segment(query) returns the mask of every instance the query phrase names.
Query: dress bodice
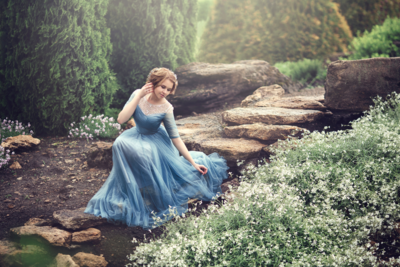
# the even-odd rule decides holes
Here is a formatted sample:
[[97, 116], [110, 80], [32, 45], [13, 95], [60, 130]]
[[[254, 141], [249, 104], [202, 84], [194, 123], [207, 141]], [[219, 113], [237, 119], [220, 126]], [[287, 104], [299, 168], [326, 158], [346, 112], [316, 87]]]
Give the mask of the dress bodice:
[[[160, 129], [162, 121], [164, 124], [164, 126], [168, 133], [170, 138], [178, 138], [179, 136], [173, 114], [173, 108], [171, 104], [167, 101], [166, 103], [159, 105], [154, 105], [149, 103], [146, 96], [140, 99], [138, 106], [133, 114], [137, 129], [140, 133], [147, 135], [156, 133]], [[127, 105], [134, 97], [138, 90], [134, 91], [129, 99], [125, 105]]]

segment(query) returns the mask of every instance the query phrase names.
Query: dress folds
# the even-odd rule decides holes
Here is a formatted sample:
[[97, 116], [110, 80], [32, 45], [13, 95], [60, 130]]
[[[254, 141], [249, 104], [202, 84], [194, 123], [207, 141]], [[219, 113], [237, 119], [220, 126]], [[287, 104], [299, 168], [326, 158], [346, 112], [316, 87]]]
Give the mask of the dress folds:
[[[190, 197], [205, 201], [209, 201], [218, 194], [222, 194], [221, 183], [228, 176], [227, 172], [228, 168], [225, 159], [216, 153], [206, 156], [203, 152], [193, 151], [189, 152], [196, 163], [206, 166], [208, 170], [207, 174], [203, 175], [199, 172], [184, 158], [179, 153], [171, 141], [172, 138], [179, 138], [172, 112], [173, 108], [169, 103], [162, 107], [149, 104], [146, 98], [142, 98], [133, 115], [136, 126], [123, 132], [115, 141], [112, 148], [113, 157], [113, 167], [107, 179], [101, 188], [88, 203], [85, 212], [106, 218], [110, 221], [120, 221], [125, 223], [129, 226], [140, 226], [146, 229], [154, 228], [171, 218], [170, 214], [172, 209], [180, 215], [186, 212], [188, 207], [187, 202]], [[127, 103], [133, 100], [134, 92]]]

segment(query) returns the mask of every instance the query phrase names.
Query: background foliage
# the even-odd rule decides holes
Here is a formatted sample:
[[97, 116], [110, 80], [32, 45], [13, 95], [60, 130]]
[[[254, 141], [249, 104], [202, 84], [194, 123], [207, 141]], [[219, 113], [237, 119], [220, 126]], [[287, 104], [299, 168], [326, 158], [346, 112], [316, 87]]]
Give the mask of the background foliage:
[[299, 1], [291, 0], [278, 1], [248, 0], [240, 1], [216, 0], [208, 25], [203, 36], [199, 60], [209, 62], [230, 62], [243, 59], [260, 59], [265, 60], [273, 64], [280, 61], [294, 61], [305, 58], [322, 58], [335, 52], [345, 52], [352, 37], [351, 31], [344, 17], [339, 13], [337, 4], [327, 0], [303, 0]]
[[197, 1], [173, 0], [150, 0], [146, 1], [138, 0], [110, 0], [109, 11], [106, 16], [108, 25], [111, 30], [111, 41], [113, 45], [113, 51], [111, 59], [111, 65], [113, 70], [117, 73], [117, 77], [121, 87], [114, 97], [113, 107], [121, 108], [134, 90], [143, 86], [150, 70], [158, 65], [172, 69], [195, 60], [193, 55], [196, 38], [196, 23]]
[[107, 10], [108, 0], [90, 1], [75, 0], [61, 1], [41, 0], [35, 1], [1, 1], [2, 8], [1, 12], [0, 33], [2, 40], [0, 62], [1, 74], [0, 93], [3, 99], [0, 103], [1, 111], [0, 117], [8, 116], [14, 119], [31, 122], [36, 132], [65, 133], [69, 122], [76, 120], [83, 114], [93, 112], [102, 112], [109, 105], [116, 87], [112, 74], [108, 66], [108, 61], [111, 51], [110, 35], [104, 17]]
[[400, 0], [336, 0], [332, 0], [340, 5], [340, 11], [346, 19], [352, 31], [353, 35], [356, 35], [358, 31], [363, 32], [366, 30], [370, 31], [374, 25], [381, 24], [383, 23], [387, 16], [394, 17], [400, 17]]
[[353, 53], [347, 59], [353, 60], [366, 58], [381, 57], [400, 57], [400, 18], [392, 18], [388, 17], [382, 25], [375, 25], [370, 32], [365, 31], [363, 35], [353, 39], [349, 48]]
[[308, 59], [304, 59], [296, 62], [289, 62], [291, 61], [283, 62], [277, 62], [274, 67], [278, 68], [280, 72], [289, 77], [294, 81], [298, 81], [304, 84], [305, 83], [312, 84], [316, 80], [325, 80], [327, 72], [327, 68], [323, 66], [323, 61], [316, 59], [312, 60]]

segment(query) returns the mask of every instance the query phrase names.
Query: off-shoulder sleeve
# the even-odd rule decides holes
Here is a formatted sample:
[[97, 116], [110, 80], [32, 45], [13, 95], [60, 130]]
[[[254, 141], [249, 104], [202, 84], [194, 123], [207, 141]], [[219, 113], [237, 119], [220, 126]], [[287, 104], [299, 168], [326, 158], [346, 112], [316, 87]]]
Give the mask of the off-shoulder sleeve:
[[123, 108], [125, 108], [126, 105], [131, 102], [138, 91], [140, 89], [136, 89], [131, 95], [127, 102], [125, 104]]
[[173, 112], [167, 112], [163, 120], [164, 126], [166, 129], [170, 138], [171, 139], [178, 138], [180, 137], [178, 131], [175, 121], [174, 117]]

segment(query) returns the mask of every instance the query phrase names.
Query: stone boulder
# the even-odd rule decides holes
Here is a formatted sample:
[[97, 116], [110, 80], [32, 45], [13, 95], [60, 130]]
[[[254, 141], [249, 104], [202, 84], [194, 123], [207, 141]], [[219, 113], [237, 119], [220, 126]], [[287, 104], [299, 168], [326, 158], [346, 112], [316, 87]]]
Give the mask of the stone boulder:
[[299, 86], [293, 82], [286, 76], [280, 73], [278, 69], [270, 65], [268, 62], [260, 60], [245, 60], [236, 62], [229, 64], [191, 63], [177, 68], [176, 73], [178, 78], [179, 84], [175, 95], [171, 96], [170, 101], [174, 106], [175, 110], [175, 114], [190, 114], [193, 112], [205, 112], [210, 110], [219, 109], [223, 106], [237, 100], [238, 95], [245, 95], [253, 91], [262, 86], [266, 86], [276, 84], [281, 85], [285, 91], [297, 91]]
[[70, 255], [66, 255], [59, 253], [58, 254], [55, 259], [56, 263], [55, 267], [81, 267], [75, 263]]
[[65, 210], [67, 209], [56, 211], [53, 214], [54, 221], [60, 224], [64, 227], [68, 229], [74, 230], [85, 229], [105, 223], [107, 220], [103, 218], [94, 216], [95, 215], [84, 213], [85, 208], [81, 208], [76, 210]]
[[94, 168], [95, 167], [111, 169], [112, 167], [112, 143], [104, 142], [100, 141], [93, 144], [92, 145], [89, 150], [87, 159], [87, 163], [90, 168]]
[[332, 110], [341, 110], [346, 111], [361, 112], [369, 109], [370, 105], [374, 105], [372, 99], [378, 95], [384, 97], [388, 94], [394, 91], [400, 93], [400, 56], [393, 58], [376, 58], [347, 61], [336, 61], [329, 64], [326, 80], [325, 89], [325, 106]]
[[89, 253], [79, 252], [73, 256], [73, 261], [81, 267], [105, 267], [109, 264], [108, 263], [103, 256], [97, 256]]
[[97, 229], [93, 228], [91, 228], [81, 231], [72, 233], [72, 242], [76, 243], [93, 242], [97, 242], [101, 240], [101, 231]]
[[256, 90], [252, 94], [248, 96], [241, 102], [241, 106], [243, 107], [247, 107], [252, 106], [256, 103], [262, 100], [265, 101], [274, 101], [279, 99], [285, 94], [285, 90], [279, 85], [275, 84], [274, 85], [266, 86], [261, 87]]
[[22, 227], [11, 228], [10, 231], [12, 233], [19, 236], [39, 236], [47, 240], [51, 245], [58, 246], [69, 247], [71, 243], [72, 237], [71, 233], [63, 230], [48, 226], [20, 226]]
[[256, 107], [254, 108], [237, 108], [226, 111], [222, 114], [223, 121], [229, 125], [233, 125], [250, 124], [261, 122], [261, 123], [277, 125], [283, 125], [300, 124], [314, 122], [324, 117], [324, 113], [320, 111], [314, 110], [288, 109], [271, 107], [271, 108]]
[[232, 138], [237, 137], [244, 137], [257, 139], [262, 140], [271, 141], [275, 141], [279, 139], [284, 140], [290, 135], [294, 135], [300, 132], [306, 130], [299, 127], [287, 125], [270, 125], [262, 123], [255, 123], [253, 124], [247, 124], [235, 126], [229, 126], [224, 128], [224, 131], [227, 136]]
[[256, 140], [249, 140], [242, 138], [226, 138], [223, 131], [223, 124], [220, 113], [211, 113], [211, 114], [188, 117], [176, 121], [179, 133], [188, 150], [195, 151], [201, 151], [206, 154], [210, 154], [216, 152], [227, 160], [228, 166], [235, 167], [238, 160], [242, 160], [247, 161], [259, 158], [262, 153], [262, 148], [266, 145]]
[[39, 145], [40, 144], [40, 140], [36, 138], [34, 138], [30, 135], [17, 135], [19, 136], [9, 137], [0, 145], [6, 150], [14, 151], [19, 150], [26, 150], [31, 149]]

